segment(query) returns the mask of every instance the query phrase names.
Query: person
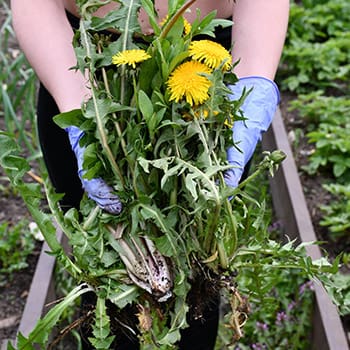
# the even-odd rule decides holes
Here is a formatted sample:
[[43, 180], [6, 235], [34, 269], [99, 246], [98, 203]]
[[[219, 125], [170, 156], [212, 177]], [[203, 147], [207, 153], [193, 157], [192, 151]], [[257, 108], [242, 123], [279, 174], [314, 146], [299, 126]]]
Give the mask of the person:
[[[80, 108], [83, 101], [89, 98], [89, 90], [85, 76], [81, 72], [69, 69], [77, 63], [72, 44], [74, 28], [77, 24], [78, 11], [74, 0], [35, 0], [29, 1], [11, 0], [13, 24], [20, 46], [41, 82], [38, 99], [37, 121], [40, 143], [50, 179], [57, 192], [65, 194], [61, 202], [62, 208], [78, 207], [84, 190], [101, 208], [117, 216], [122, 209], [118, 196], [103, 179], [86, 180], [82, 178], [82, 161], [83, 151], [78, 142], [83, 133], [78, 128], [73, 127], [62, 130], [52, 121], [52, 117], [58, 113]], [[227, 161], [235, 166], [225, 173], [226, 184], [233, 187], [237, 186], [263, 132], [267, 130], [275, 113], [279, 100], [279, 92], [274, 80], [283, 47], [288, 23], [289, 7], [289, 0], [223, 0], [216, 2], [209, 0], [197, 0], [185, 14], [186, 19], [190, 22], [196, 17], [196, 8], [200, 8], [202, 17], [215, 9], [217, 18], [232, 18], [234, 25], [228, 29], [216, 28], [217, 40], [229, 48], [233, 42], [232, 58], [233, 62], [240, 61], [233, 69], [240, 81], [230, 87], [233, 98], [238, 98], [244, 89], [252, 89], [242, 106], [242, 110], [247, 120], [233, 123], [233, 137], [239, 149], [233, 147], [227, 150]], [[180, 349], [214, 349], [218, 323], [218, 303], [215, 304], [200, 321], [190, 320], [190, 327], [184, 330], [180, 345]], [[118, 10], [119, 3], [114, 1], [98, 9], [96, 16], [103, 16], [112, 10]], [[139, 21], [143, 33], [150, 34], [152, 30], [142, 9], [139, 14]], [[160, 18], [164, 18], [167, 12], [167, 1], [155, 0], [155, 6]], [[138, 349], [137, 343], [125, 340], [117, 349]]]

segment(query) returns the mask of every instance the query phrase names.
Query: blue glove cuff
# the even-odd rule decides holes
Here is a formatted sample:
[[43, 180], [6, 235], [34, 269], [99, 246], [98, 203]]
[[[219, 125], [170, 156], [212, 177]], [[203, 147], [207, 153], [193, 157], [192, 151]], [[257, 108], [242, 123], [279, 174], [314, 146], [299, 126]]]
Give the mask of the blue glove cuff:
[[68, 134], [69, 140], [72, 148], [74, 152], [75, 151], [77, 146], [79, 146], [79, 142], [81, 137], [83, 136], [84, 132], [79, 129], [78, 127], [74, 126], [70, 126], [66, 128], [65, 129], [65, 130]]

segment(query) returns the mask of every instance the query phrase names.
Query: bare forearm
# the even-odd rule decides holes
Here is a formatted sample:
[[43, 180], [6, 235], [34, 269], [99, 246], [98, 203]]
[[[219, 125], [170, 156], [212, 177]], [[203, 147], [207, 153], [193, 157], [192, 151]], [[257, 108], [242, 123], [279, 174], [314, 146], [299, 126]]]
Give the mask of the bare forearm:
[[234, 62], [241, 60], [235, 69], [235, 73], [240, 77], [256, 75], [265, 77], [270, 79], [274, 79], [280, 58], [283, 46], [288, 23], [289, 5], [289, 0], [236, 0], [233, 11], [233, 19], [234, 23], [232, 32], [233, 42], [233, 50], [232, 54]]
[[76, 59], [72, 44], [73, 32], [67, 20], [64, 7], [61, 0], [33, 0], [29, 1], [15, 0], [11, 0], [11, 6], [13, 19], [13, 23], [19, 43], [26, 56], [39, 78], [54, 98], [61, 112], [80, 107], [82, 101], [89, 92], [86, 86], [86, 80], [80, 72], [76, 72], [70, 68], [76, 65]]

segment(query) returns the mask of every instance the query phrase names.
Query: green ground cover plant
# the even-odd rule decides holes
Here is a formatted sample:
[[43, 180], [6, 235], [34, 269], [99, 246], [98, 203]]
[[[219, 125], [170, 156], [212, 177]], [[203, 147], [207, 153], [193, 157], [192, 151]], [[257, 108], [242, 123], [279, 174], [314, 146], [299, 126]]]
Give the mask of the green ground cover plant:
[[19, 222], [12, 226], [11, 226], [6, 222], [0, 224], [0, 286], [3, 286], [7, 280], [13, 278], [13, 273], [27, 267], [27, 256], [32, 253], [35, 245], [35, 240], [28, 227], [29, 223], [27, 219], [24, 219]]
[[335, 183], [325, 185], [325, 188], [334, 196], [335, 200], [330, 203], [331, 204], [320, 206], [324, 214], [324, 218], [321, 220], [320, 225], [327, 226], [332, 234], [331, 237], [336, 240], [342, 240], [344, 243], [344, 239], [349, 245], [350, 241], [349, 239], [350, 229], [350, 184], [343, 185]]
[[291, 2], [291, 6], [289, 27], [282, 59], [282, 65], [280, 73], [282, 77], [281, 82], [282, 87], [298, 93], [321, 89], [328, 90], [333, 89], [341, 93], [349, 94], [349, 87], [348, 80], [350, 72], [350, 25], [348, 19], [350, 15], [350, 5], [346, 0], [324, 1], [312, 0], [310, 1]]
[[[345, 186], [350, 182], [349, 173], [350, 163], [348, 155], [350, 150], [350, 146], [348, 134], [350, 109], [348, 83], [350, 76], [348, 55], [350, 51], [344, 47], [350, 44], [350, 40], [345, 38], [348, 34], [349, 23], [348, 18], [350, 6], [347, 1], [338, 0], [336, 1], [300, 1], [291, 5], [291, 17], [281, 70], [284, 77], [290, 77], [281, 82], [283, 87], [296, 92], [297, 97], [290, 105], [290, 110], [297, 110], [299, 114], [304, 120], [307, 128], [305, 132], [308, 141], [314, 148], [309, 157], [309, 164], [302, 168], [311, 175], [324, 174], [330, 175], [338, 183]], [[330, 227], [330, 235], [335, 234], [335, 225], [339, 236], [339, 227], [336, 222], [346, 215], [347, 209], [349, 207], [348, 200], [339, 187], [329, 184], [325, 188], [335, 195], [334, 202], [321, 206], [326, 218], [321, 223]], [[306, 57], [304, 47], [311, 57]], [[316, 59], [319, 63], [312, 62]], [[339, 213], [334, 217], [335, 212]]]
[[245, 326], [245, 335], [238, 344], [224, 347], [222, 344], [228, 344], [231, 335], [222, 323], [219, 333], [219, 339], [217, 343], [217, 350], [227, 349], [232, 350], [265, 349], [284, 349], [303, 350], [310, 349], [310, 335], [312, 331], [313, 289], [312, 283], [306, 282], [295, 272], [286, 270], [281, 273], [278, 279], [275, 280], [274, 287], [268, 295], [271, 300], [256, 300], [251, 306], [253, 310], [250, 317]]
[[344, 96], [325, 96], [322, 91], [310, 92], [312, 93], [298, 95], [298, 98], [290, 103], [290, 110], [297, 110], [299, 114], [305, 121], [307, 125], [306, 135], [308, 142], [314, 145], [314, 150], [309, 157], [310, 163], [303, 168], [311, 175], [315, 175], [317, 171], [330, 171], [336, 179], [342, 182], [350, 182], [350, 160], [348, 156], [350, 151], [350, 141], [348, 136], [350, 108], [350, 102], [348, 98]]

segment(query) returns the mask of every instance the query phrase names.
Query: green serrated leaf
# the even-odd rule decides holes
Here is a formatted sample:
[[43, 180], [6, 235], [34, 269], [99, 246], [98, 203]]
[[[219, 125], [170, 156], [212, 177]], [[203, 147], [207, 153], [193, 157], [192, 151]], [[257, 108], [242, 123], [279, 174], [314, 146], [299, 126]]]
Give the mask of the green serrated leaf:
[[110, 330], [110, 319], [108, 315], [107, 316], [107, 311], [105, 303], [105, 298], [98, 296], [96, 304], [95, 315], [95, 322], [93, 326], [93, 330], [92, 332], [94, 336], [89, 338], [90, 343], [97, 349], [109, 349], [115, 337], [110, 335], [111, 331]]

